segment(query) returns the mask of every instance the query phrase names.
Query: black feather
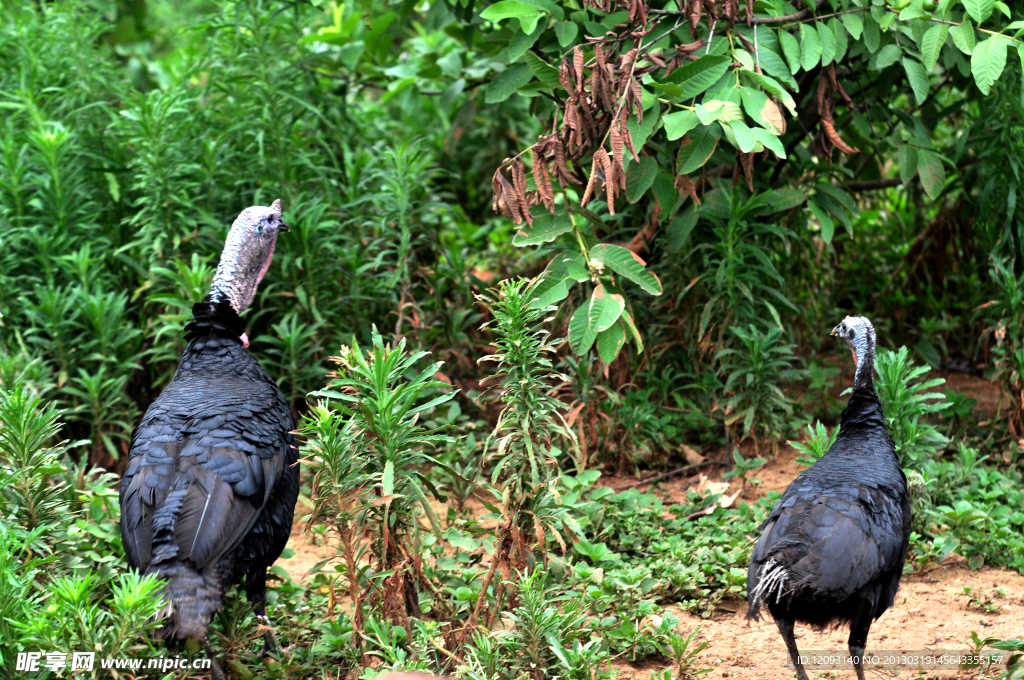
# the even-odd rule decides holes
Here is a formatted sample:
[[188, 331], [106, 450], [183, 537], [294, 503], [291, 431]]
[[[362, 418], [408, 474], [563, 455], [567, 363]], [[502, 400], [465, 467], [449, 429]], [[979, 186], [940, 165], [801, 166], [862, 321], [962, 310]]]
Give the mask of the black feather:
[[292, 413], [276, 385], [241, 344], [242, 322], [229, 303], [205, 301], [196, 304], [186, 330], [188, 343], [172, 381], [147, 411], [133, 435], [129, 463], [121, 485], [121, 530], [129, 565], [145, 573], [155, 573], [168, 580], [166, 622], [159, 635], [167, 639], [202, 637], [225, 592], [244, 576], [250, 602], [264, 600], [266, 570], [282, 552], [289, 535], [298, 491], [299, 466]]

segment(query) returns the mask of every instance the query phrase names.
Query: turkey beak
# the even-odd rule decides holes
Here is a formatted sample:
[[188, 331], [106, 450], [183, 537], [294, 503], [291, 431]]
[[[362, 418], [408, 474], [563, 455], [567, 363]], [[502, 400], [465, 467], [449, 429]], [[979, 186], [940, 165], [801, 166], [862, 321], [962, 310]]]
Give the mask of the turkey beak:
[[279, 222], [279, 226], [278, 229], [279, 233], [282, 232], [289, 232], [290, 228], [287, 224], [283, 222]]
[[838, 335], [837, 330], [838, 327], [834, 327], [829, 335], [834, 336]]

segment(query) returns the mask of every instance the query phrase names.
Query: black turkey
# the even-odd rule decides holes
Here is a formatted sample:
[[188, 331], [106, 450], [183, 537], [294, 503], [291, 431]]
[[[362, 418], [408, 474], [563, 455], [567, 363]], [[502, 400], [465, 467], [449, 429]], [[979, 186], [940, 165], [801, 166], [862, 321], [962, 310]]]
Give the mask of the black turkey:
[[819, 628], [838, 623], [850, 625], [849, 648], [859, 680], [865, 678], [861, 661], [871, 623], [893, 604], [905, 562], [911, 530], [911, 510], [906, 478], [900, 467], [873, 382], [875, 330], [865, 317], [848, 317], [831, 331], [849, 343], [856, 366], [854, 388], [841, 420], [839, 436], [826, 454], [790, 484], [764, 524], [748, 569], [748, 619], [759, 619], [760, 609], [765, 607], [776, 621], [800, 680], [808, 678], [799, 660], [793, 625], [797, 620]]
[[[244, 576], [246, 592], [258, 615], [265, 616], [266, 570], [280, 555], [288, 539], [298, 492], [299, 470], [292, 412], [276, 385], [247, 351], [248, 341], [239, 314], [251, 304], [258, 285], [270, 265], [278, 233], [289, 230], [281, 220], [280, 200], [268, 206], [246, 208], [231, 226], [209, 296], [193, 307], [193, 317], [185, 327], [187, 344], [172, 381], [148, 409], [132, 436], [129, 462], [120, 489], [122, 539], [130, 566], [146, 574], [154, 573], [167, 580], [164, 624], [156, 636], [171, 643], [192, 638], [202, 642], [214, 663], [214, 678], [221, 676], [207, 639], [207, 628], [226, 591]], [[265, 652], [277, 646], [267, 633]]]

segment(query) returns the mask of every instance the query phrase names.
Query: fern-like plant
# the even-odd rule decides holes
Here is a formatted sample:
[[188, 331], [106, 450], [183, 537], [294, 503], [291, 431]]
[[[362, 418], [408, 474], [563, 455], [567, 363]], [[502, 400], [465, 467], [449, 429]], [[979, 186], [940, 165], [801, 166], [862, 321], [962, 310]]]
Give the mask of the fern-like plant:
[[877, 389], [882, 405], [888, 429], [904, 467], [920, 468], [923, 462], [933, 458], [944, 448], [948, 440], [927, 418], [950, 407], [943, 393], [927, 391], [944, 384], [945, 380], [941, 378], [928, 379], [929, 366], [915, 366], [906, 347], [900, 347], [898, 351], [880, 350], [876, 357], [876, 369], [878, 373]]

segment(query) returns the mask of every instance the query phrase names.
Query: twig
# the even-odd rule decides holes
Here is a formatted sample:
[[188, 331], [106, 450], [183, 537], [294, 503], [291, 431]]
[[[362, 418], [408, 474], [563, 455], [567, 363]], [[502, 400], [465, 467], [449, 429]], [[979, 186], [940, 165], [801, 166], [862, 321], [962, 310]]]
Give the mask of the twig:
[[667, 472], [661, 473], [647, 479], [633, 482], [616, 490], [616, 493], [629, 489], [656, 483], [664, 479], [681, 474], [685, 472], [708, 466], [723, 466], [726, 464], [721, 461], [705, 461], [697, 464], [689, 464]]

